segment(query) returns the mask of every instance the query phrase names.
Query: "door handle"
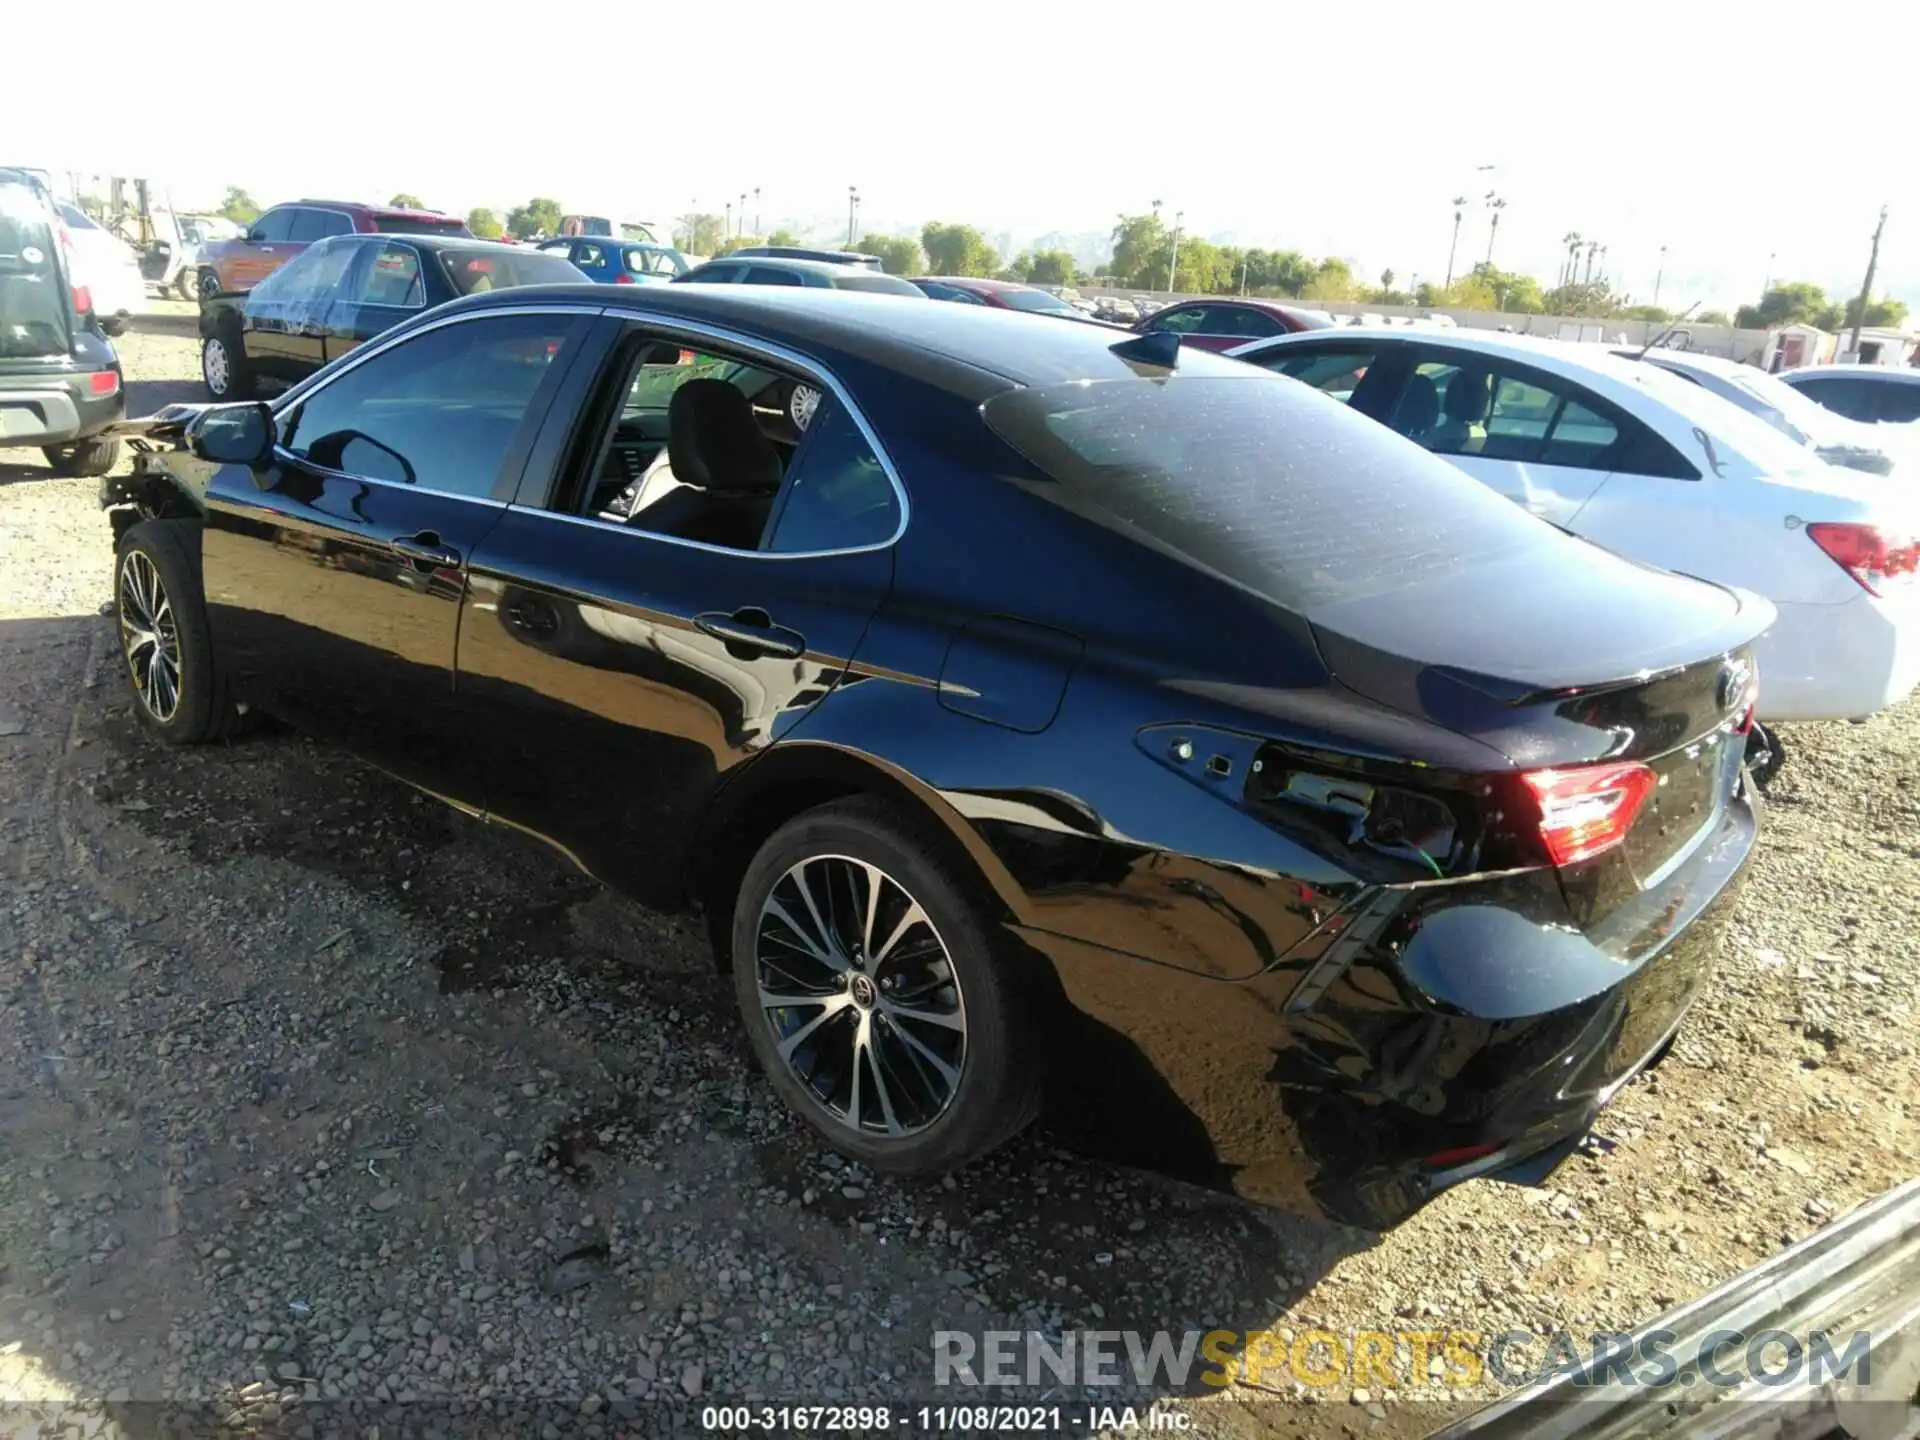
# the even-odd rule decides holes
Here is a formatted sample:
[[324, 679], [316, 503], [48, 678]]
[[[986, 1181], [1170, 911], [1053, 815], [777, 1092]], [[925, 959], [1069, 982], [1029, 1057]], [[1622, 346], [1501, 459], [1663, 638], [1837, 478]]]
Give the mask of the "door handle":
[[459, 550], [443, 545], [435, 531], [422, 531], [412, 536], [396, 538], [389, 542], [389, 548], [393, 553], [418, 565], [434, 568], [451, 568], [460, 565], [461, 557]]
[[756, 607], [745, 607], [729, 614], [722, 612], [704, 612], [694, 616], [694, 624], [701, 631], [725, 642], [731, 654], [739, 651], [782, 658], [797, 658], [805, 653], [805, 638], [799, 632], [774, 624], [767, 612]]

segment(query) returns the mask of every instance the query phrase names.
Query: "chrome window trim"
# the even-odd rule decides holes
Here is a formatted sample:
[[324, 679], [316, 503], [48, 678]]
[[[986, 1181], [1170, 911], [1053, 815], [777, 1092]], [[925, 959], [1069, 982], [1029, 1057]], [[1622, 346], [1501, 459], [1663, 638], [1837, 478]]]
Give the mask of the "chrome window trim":
[[325, 477], [388, 489], [400, 494], [427, 495], [477, 504], [500, 510], [507, 509], [509, 504], [486, 495], [472, 495], [426, 486], [414, 485], [355, 474], [317, 465], [306, 458], [288, 450], [276, 443], [272, 450], [277, 462], [294, 464], [303, 469]]
[[[598, 306], [576, 303], [530, 304], [481, 308], [449, 316], [382, 337], [359, 348], [339, 371], [298, 384], [278, 398], [271, 409], [277, 427], [282, 414], [371, 360], [414, 337], [448, 326], [492, 316], [579, 314], [639, 322], [668, 337], [711, 341], [779, 361], [781, 367], [811, 379], [834, 394], [846, 409], [891, 483], [900, 509], [894, 532], [882, 542], [834, 549], [786, 552], [739, 550], [551, 510], [488, 500], [493, 505], [711, 553], [774, 560], [801, 560], [868, 553], [892, 548], [902, 539], [910, 523], [910, 499], [893, 460], [839, 378], [825, 366], [786, 347], [716, 325], [630, 306]], [[371, 484], [383, 484], [407, 493], [450, 493], [323, 469], [295, 456], [303, 466], [330, 475]], [[275, 455], [292, 454], [275, 442]], [[450, 498], [471, 499], [475, 497], [453, 494]]]

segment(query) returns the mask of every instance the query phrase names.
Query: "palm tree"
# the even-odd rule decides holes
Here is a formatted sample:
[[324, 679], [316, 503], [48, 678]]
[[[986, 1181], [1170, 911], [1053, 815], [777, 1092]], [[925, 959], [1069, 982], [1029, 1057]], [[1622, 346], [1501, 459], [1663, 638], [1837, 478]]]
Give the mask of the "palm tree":
[[1446, 277], [1443, 288], [1450, 288], [1457, 247], [1458, 232], [1463, 218], [1463, 208], [1469, 198], [1463, 195], [1454, 197], [1451, 202], [1454, 208], [1453, 232]]
[[1490, 266], [1501, 212], [1506, 206], [1508, 202], [1489, 191], [1486, 198], [1486, 205], [1492, 212], [1489, 240], [1485, 263]]
[[1578, 232], [1570, 231], [1563, 237], [1562, 242], [1567, 251], [1567, 258], [1562, 267], [1560, 285], [1572, 284], [1577, 252], [1582, 242], [1582, 238]]

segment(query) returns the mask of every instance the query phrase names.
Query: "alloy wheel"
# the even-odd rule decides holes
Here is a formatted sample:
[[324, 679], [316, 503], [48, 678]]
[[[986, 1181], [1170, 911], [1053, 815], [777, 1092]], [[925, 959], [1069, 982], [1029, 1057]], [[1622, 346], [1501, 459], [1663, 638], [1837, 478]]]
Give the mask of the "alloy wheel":
[[209, 337], [203, 348], [203, 374], [209, 390], [217, 397], [226, 394], [230, 380], [230, 368], [226, 347], [221, 340]]
[[181, 703], [181, 654], [179, 636], [170, 598], [150, 557], [136, 548], [125, 555], [120, 568], [117, 608], [124, 652], [135, 691], [152, 718], [163, 724], [172, 721]]
[[840, 1125], [875, 1138], [900, 1139], [925, 1129], [946, 1112], [956, 1094], [966, 1062], [967, 1020], [959, 980], [944, 942], [920, 903], [894, 878], [869, 862], [837, 854], [808, 857], [786, 871], [764, 900], [756, 927], [756, 978], [759, 1010], [772, 1030], [777, 1057]]

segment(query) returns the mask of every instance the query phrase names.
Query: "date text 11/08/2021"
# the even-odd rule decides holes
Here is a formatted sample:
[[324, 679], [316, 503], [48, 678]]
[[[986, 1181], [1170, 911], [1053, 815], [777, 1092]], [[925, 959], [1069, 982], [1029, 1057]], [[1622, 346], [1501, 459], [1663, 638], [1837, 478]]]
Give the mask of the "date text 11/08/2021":
[[1071, 1405], [1008, 1405], [970, 1404], [894, 1408], [886, 1405], [780, 1405], [716, 1405], [703, 1407], [700, 1417], [703, 1430], [722, 1432], [822, 1432], [871, 1433], [892, 1429], [930, 1433], [1103, 1433], [1136, 1431], [1181, 1432], [1191, 1428], [1192, 1416], [1174, 1408], [1097, 1404]]

